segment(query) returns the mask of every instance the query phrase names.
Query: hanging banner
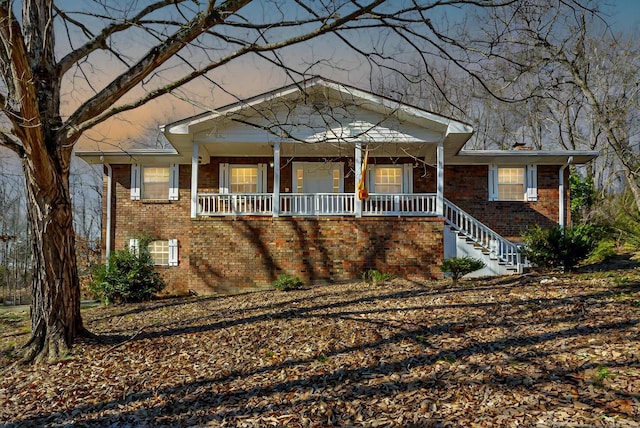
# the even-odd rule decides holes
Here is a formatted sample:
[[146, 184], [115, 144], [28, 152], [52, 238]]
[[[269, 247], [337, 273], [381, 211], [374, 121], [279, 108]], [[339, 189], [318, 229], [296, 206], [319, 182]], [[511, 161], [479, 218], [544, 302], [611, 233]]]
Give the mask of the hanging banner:
[[363, 159], [361, 169], [361, 175], [360, 180], [357, 186], [358, 192], [358, 196], [359, 200], [364, 200], [370, 198], [366, 187], [367, 180], [366, 179], [368, 159], [368, 148], [367, 146]]

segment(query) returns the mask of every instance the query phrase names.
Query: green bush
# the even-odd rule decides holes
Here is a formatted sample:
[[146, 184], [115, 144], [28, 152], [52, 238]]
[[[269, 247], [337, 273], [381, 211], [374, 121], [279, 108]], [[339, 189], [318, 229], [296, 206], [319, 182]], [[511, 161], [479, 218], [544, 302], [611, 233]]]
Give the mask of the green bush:
[[617, 254], [616, 249], [616, 244], [613, 240], [609, 239], [604, 239], [598, 242], [596, 246], [591, 252], [586, 260], [587, 263], [595, 264], [604, 262], [613, 257]]
[[272, 287], [278, 290], [283, 291], [287, 291], [296, 289], [300, 289], [304, 285], [302, 280], [298, 277], [294, 277], [290, 275], [286, 274], [280, 274], [277, 279], [272, 282]]
[[441, 269], [443, 272], [451, 274], [453, 284], [457, 284], [458, 280], [463, 276], [467, 274], [483, 268], [486, 266], [483, 261], [467, 256], [460, 258], [456, 257], [445, 259], [442, 264]]
[[148, 252], [141, 248], [140, 255], [128, 249], [111, 252], [108, 266], [103, 265], [99, 266], [94, 270], [93, 279], [89, 286], [90, 290], [106, 304], [115, 303], [138, 302], [150, 299], [153, 294], [163, 289], [165, 285], [154, 265]]
[[383, 273], [377, 270], [373, 269], [368, 269], [370, 270], [365, 271], [362, 276], [362, 280], [370, 284], [377, 285], [375, 284], [381, 283], [392, 280], [394, 277], [394, 275], [389, 273]]
[[558, 225], [543, 230], [539, 225], [530, 228], [522, 235], [524, 246], [522, 252], [527, 259], [539, 267], [556, 268], [560, 267], [566, 270], [573, 270], [578, 263], [586, 258], [596, 246], [603, 232], [601, 228], [585, 224], [570, 228], [564, 228]]

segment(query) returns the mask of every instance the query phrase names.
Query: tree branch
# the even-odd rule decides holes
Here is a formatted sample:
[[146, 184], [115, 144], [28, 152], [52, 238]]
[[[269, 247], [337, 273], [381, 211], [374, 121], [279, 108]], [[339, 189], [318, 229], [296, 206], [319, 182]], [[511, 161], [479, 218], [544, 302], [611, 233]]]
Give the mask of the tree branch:
[[24, 147], [12, 138], [11, 136], [4, 132], [0, 132], [0, 146], [3, 146], [11, 150], [15, 153], [21, 158], [25, 157], [25, 152]]
[[143, 9], [134, 17], [130, 20], [112, 24], [106, 27], [95, 37], [84, 25], [71, 18], [57, 7], [55, 9], [58, 14], [65, 20], [72, 23], [80, 28], [85, 34], [93, 37], [81, 47], [70, 52], [58, 62], [58, 68], [61, 76], [65, 74], [69, 69], [81, 59], [86, 57], [96, 50], [107, 48], [107, 40], [116, 33], [121, 32], [139, 24], [144, 17], [168, 5], [181, 3], [187, 0], [163, 0], [152, 4]]
[[[149, 92], [144, 96], [133, 102], [114, 107], [78, 123], [70, 132], [80, 133], [117, 114], [134, 109], [150, 101], [168, 93], [190, 82], [206, 73], [250, 52], [263, 52], [276, 50], [312, 39], [324, 34], [332, 32], [341, 26], [370, 12], [377, 6], [385, 2], [385, 0], [376, 0], [344, 17], [337, 19], [330, 23], [324, 22], [322, 26], [313, 31], [278, 42], [264, 45], [246, 44], [236, 51], [218, 60], [196, 70], [162, 87]], [[111, 101], [112, 105], [121, 95]], [[74, 115], [70, 120], [77, 120]], [[128, 76], [128, 72], [121, 76]], [[107, 87], [112, 87], [113, 83]]]

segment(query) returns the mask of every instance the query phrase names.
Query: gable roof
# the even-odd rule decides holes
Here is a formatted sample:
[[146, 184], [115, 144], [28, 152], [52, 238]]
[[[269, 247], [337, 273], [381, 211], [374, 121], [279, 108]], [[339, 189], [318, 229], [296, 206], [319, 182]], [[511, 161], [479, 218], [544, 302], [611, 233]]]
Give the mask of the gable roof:
[[[357, 142], [365, 144], [385, 144], [395, 155], [401, 155], [404, 148], [398, 145], [412, 145], [415, 154], [427, 158], [435, 154], [432, 146], [442, 141], [444, 145], [445, 163], [483, 163], [492, 156], [487, 150], [483, 154], [461, 150], [474, 132], [469, 124], [354, 87], [320, 77], [315, 77], [245, 99], [240, 99], [224, 106], [164, 125], [160, 128], [172, 147], [161, 149], [150, 148], [107, 151], [77, 151], [78, 155], [90, 162], [123, 163], [147, 162], [152, 163], [169, 162], [190, 163], [195, 143], [199, 143], [199, 154], [205, 164], [211, 155], [271, 155], [273, 142], [289, 144], [326, 142], [353, 150], [353, 144]], [[526, 158], [530, 164], [537, 152], [520, 152], [506, 156], [512, 160]], [[576, 159], [585, 161], [598, 155], [593, 152], [575, 152]], [[552, 161], [551, 157], [543, 157], [539, 160]], [[560, 153], [564, 157], [566, 162], [567, 151]], [[496, 154], [495, 159], [507, 159]], [[308, 148], [308, 144], [299, 148]]]

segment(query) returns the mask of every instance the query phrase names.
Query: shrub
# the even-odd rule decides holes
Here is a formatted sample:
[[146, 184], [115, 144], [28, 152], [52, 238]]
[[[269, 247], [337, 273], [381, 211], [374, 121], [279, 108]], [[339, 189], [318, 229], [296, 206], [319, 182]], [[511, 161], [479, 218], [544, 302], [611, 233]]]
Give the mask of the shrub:
[[600, 228], [589, 225], [581, 225], [571, 228], [563, 228], [558, 225], [543, 230], [538, 224], [525, 232], [522, 236], [524, 244], [523, 253], [531, 262], [540, 267], [556, 268], [561, 267], [566, 270], [573, 270], [579, 261], [584, 260], [596, 246], [602, 233]]
[[593, 263], [591, 264], [601, 263], [613, 257], [617, 254], [616, 249], [616, 244], [613, 240], [609, 239], [605, 239], [598, 242], [596, 246], [591, 252], [586, 260], [587, 263]]
[[445, 259], [441, 267], [441, 270], [446, 273], [450, 273], [452, 278], [453, 284], [457, 284], [458, 280], [463, 276], [467, 274], [483, 268], [486, 266], [483, 261], [467, 256], [460, 258], [456, 257]]
[[277, 279], [272, 282], [272, 287], [278, 290], [283, 291], [287, 291], [296, 289], [300, 289], [304, 285], [302, 280], [298, 277], [294, 277], [290, 275], [286, 274], [280, 274]]
[[140, 255], [127, 249], [115, 251], [110, 254], [108, 266], [103, 265], [99, 266], [94, 270], [93, 279], [89, 286], [92, 291], [107, 304], [114, 303], [138, 302], [150, 299], [153, 294], [163, 289], [165, 284], [153, 264], [149, 253], [141, 248]]
[[368, 269], [370, 270], [365, 271], [362, 276], [362, 280], [370, 284], [377, 285], [375, 284], [381, 283], [392, 280], [394, 277], [394, 275], [389, 273], [383, 273], [377, 270], [373, 269]]

